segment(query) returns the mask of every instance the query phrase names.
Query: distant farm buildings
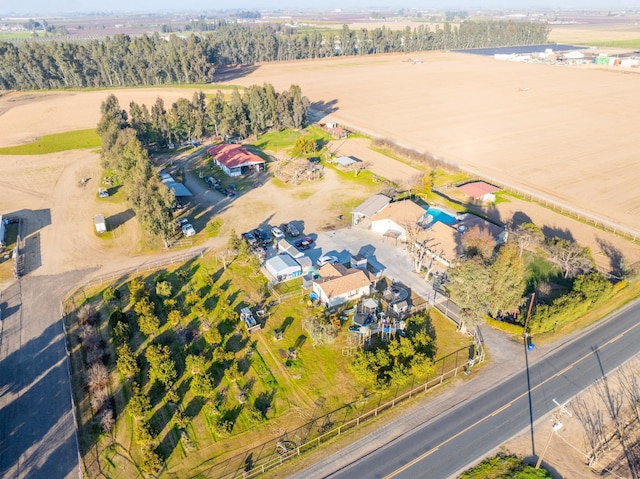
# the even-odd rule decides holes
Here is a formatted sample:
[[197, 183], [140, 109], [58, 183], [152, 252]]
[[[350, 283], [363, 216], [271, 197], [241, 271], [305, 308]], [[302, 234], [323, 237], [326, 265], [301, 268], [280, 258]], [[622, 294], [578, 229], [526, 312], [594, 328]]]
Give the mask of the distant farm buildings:
[[218, 167], [224, 171], [224, 173], [231, 177], [235, 177], [240, 176], [248, 171], [254, 170], [258, 171], [265, 168], [265, 161], [260, 157], [250, 152], [240, 144], [232, 144], [222, 143], [212, 147], [207, 150], [208, 154], [212, 157]]

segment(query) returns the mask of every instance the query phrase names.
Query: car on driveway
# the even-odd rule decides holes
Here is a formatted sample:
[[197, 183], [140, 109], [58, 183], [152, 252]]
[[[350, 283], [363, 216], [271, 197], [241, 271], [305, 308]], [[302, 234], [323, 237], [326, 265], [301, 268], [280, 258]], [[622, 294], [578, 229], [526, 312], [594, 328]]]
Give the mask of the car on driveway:
[[313, 238], [309, 237], [302, 237], [302, 238], [294, 243], [297, 248], [301, 250], [309, 250], [314, 242]]
[[321, 267], [327, 264], [333, 264], [338, 262], [338, 258], [336, 256], [330, 255], [322, 255], [317, 261], [317, 267]]
[[242, 236], [245, 240], [250, 246], [254, 246], [258, 245], [258, 240], [253, 232], [247, 232], [242, 234]]
[[277, 227], [273, 227], [271, 230], [271, 233], [273, 237], [277, 240], [284, 238], [284, 234], [282, 230], [281, 229]]
[[266, 244], [270, 243], [271, 241], [271, 237], [268, 232], [260, 228], [256, 228], [253, 232], [256, 237], [261, 243]]
[[297, 237], [300, 234], [298, 230], [293, 223], [287, 223], [282, 226], [282, 230], [286, 233], [293, 237]]
[[185, 237], [187, 237], [192, 236], [196, 234], [196, 232], [192, 225], [189, 223], [187, 223], [182, 226], [182, 232]]

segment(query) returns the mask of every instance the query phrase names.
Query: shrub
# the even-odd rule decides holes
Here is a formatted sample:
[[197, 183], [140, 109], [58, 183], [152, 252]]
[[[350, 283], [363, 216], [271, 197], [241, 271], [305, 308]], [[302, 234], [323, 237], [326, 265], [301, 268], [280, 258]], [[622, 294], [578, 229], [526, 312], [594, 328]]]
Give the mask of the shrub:
[[200, 298], [197, 293], [193, 292], [189, 292], [185, 297], [185, 302], [187, 306], [191, 306], [199, 302]]
[[149, 315], [142, 315], [138, 317], [138, 325], [140, 330], [144, 335], [149, 336], [154, 336], [158, 332], [160, 325], [160, 321], [158, 317], [153, 314]]
[[162, 468], [162, 459], [153, 447], [145, 447], [143, 452], [143, 456], [142, 463], [140, 466], [141, 471], [145, 474], [149, 476], [156, 477]]
[[176, 309], [177, 301], [172, 298], [168, 298], [170, 299], [166, 299], [163, 301], [163, 305], [166, 311], [171, 311], [175, 309]]
[[137, 443], [143, 446], [151, 446], [155, 441], [155, 437], [153, 433], [153, 430], [148, 422], [143, 420], [138, 420], [134, 428], [134, 438]]
[[143, 419], [150, 410], [151, 409], [151, 405], [149, 397], [139, 392], [131, 397], [127, 406], [127, 410], [132, 417], [137, 420]]
[[491, 318], [487, 317], [486, 320], [487, 325], [508, 333], [513, 334], [522, 335], [523, 331], [523, 326], [518, 324], [508, 323], [510, 322], [501, 321]]
[[108, 384], [109, 378], [108, 372], [106, 366], [100, 363], [94, 363], [88, 368], [87, 375], [87, 386], [90, 391], [95, 391], [104, 388]]
[[141, 300], [141, 299], [147, 295], [145, 282], [137, 278], [129, 282], [128, 289], [130, 294], [129, 303], [134, 304]]
[[135, 355], [131, 348], [126, 344], [124, 344], [117, 349], [117, 358], [116, 362], [118, 370], [126, 377], [130, 378], [138, 374], [139, 370], [139, 366]]
[[99, 425], [101, 429], [104, 433], [110, 433], [115, 425], [115, 420], [112, 408], [106, 408], [100, 413], [98, 417]]
[[172, 290], [172, 284], [168, 281], [164, 280], [166, 281], [161, 281], [157, 283], [156, 284], [155, 290], [157, 295], [161, 297], [167, 298], [171, 296]]
[[109, 325], [112, 329], [116, 327], [119, 322], [127, 322], [127, 318], [125, 314], [118, 308], [116, 308], [109, 316], [109, 317], [108, 321]]

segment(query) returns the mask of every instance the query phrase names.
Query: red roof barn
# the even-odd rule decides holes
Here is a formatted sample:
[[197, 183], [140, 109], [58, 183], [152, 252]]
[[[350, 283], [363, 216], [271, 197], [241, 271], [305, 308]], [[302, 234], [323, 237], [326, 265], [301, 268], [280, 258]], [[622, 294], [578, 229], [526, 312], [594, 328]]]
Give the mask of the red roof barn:
[[229, 176], [239, 176], [246, 172], [247, 168], [254, 168], [257, 170], [264, 169], [265, 161], [258, 156], [250, 152], [241, 145], [221, 143], [212, 147], [207, 150], [218, 166]]
[[458, 189], [474, 200], [486, 203], [493, 202], [495, 201], [495, 197], [494, 193], [502, 189], [483, 181], [475, 181], [458, 186]]

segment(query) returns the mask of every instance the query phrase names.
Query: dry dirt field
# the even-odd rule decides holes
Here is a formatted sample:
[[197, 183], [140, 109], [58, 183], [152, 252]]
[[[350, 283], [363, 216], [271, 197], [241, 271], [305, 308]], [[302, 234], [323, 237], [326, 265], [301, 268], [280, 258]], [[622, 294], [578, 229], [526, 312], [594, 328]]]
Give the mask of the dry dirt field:
[[[491, 179], [598, 216], [640, 232], [640, 198], [635, 191], [640, 175], [635, 155], [636, 129], [640, 107], [640, 74], [599, 69], [496, 61], [491, 58], [463, 54], [434, 52], [408, 55], [396, 54], [362, 58], [346, 58], [259, 65], [244, 76], [222, 77], [225, 81], [243, 85], [271, 83], [280, 91], [295, 82], [309, 98], [332, 113], [325, 117], [370, 134], [393, 139], [399, 144], [423, 151]], [[422, 60], [420, 64], [405, 61], [410, 57]]]

